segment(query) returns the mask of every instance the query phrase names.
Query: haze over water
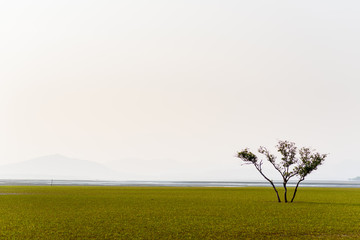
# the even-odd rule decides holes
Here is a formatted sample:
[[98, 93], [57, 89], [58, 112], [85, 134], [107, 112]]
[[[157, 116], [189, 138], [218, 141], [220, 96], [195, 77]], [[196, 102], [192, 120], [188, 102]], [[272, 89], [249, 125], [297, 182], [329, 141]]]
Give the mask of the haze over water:
[[238, 151], [246, 147], [256, 150], [261, 144], [272, 151], [278, 140], [291, 140], [300, 146], [310, 146], [322, 153], [329, 153], [328, 161], [308, 178], [314, 180], [346, 180], [360, 175], [360, 163], [358, 156], [360, 128], [359, 95], [360, 18], [358, 1], [315, 1], [285, 2], [253, 1], [249, 2], [229, 1], [97, 1], [5, 1], [0, 4], [0, 167], [44, 156], [57, 154], [98, 163], [115, 171], [141, 175], [150, 180], [261, 180], [261, 176], [250, 166], [241, 166], [240, 161], [234, 157]]

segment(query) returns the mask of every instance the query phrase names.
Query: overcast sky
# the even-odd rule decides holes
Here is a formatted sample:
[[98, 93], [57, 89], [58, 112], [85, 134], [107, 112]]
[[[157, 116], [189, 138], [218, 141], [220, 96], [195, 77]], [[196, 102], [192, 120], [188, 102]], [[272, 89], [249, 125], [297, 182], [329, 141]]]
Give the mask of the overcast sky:
[[310, 146], [323, 153], [330, 153], [327, 160], [311, 178], [318, 179], [343, 179], [360, 176], [360, 161], [358, 153], [360, 148], [360, 70], [360, 3], [355, 1], [230, 1], [197, 0], [171, 1], [166, 0], [138, 1], [0, 1], [0, 164], [9, 164], [49, 154], [61, 154], [71, 157], [99, 162], [120, 171], [135, 171], [147, 175], [151, 179], [230, 179], [235, 180], [262, 179], [251, 166], [242, 166], [235, 153], [246, 147], [256, 150], [261, 144], [273, 150], [278, 140], [290, 140], [301, 146]]

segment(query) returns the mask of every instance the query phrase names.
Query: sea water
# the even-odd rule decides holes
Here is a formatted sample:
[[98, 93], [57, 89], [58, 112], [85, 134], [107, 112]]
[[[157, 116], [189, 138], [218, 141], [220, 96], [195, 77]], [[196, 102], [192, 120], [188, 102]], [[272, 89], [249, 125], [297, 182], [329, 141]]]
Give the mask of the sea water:
[[[0, 185], [7, 186], [155, 186], [184, 187], [248, 187], [261, 186], [259, 187], [271, 186], [268, 182], [264, 181], [124, 181], [102, 180], [70, 180], [48, 179], [0, 179]], [[360, 188], [360, 181], [316, 181], [310, 180], [301, 182], [300, 187], [325, 187], [348, 188]], [[282, 186], [282, 181], [274, 181], [276, 186]], [[287, 186], [291, 187], [296, 185], [296, 182], [289, 182]]]

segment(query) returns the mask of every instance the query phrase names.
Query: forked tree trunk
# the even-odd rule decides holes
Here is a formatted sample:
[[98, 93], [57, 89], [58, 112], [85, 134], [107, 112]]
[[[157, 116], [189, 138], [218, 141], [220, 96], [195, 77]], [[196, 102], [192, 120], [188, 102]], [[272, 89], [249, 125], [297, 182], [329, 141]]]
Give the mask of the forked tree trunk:
[[294, 191], [293, 196], [291, 200], [292, 203], [296, 195], [298, 187], [300, 183], [301, 182], [305, 179], [300, 179], [297, 183], [297, 184]]
[[287, 199], [287, 185], [286, 187], [287, 183], [285, 180], [283, 183], [284, 191], [285, 189], [284, 194], [284, 202], [287, 203], [288, 202]]

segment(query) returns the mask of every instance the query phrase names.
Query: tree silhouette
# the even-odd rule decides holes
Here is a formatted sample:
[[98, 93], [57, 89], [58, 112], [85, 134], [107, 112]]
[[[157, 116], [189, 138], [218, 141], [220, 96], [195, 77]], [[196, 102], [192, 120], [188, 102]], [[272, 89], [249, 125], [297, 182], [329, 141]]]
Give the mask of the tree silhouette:
[[[280, 174], [282, 178], [284, 190], [284, 201], [288, 202], [287, 194], [288, 194], [287, 184], [292, 177], [299, 177], [292, 197], [291, 202], [293, 202], [297, 192], [300, 183], [306, 179], [304, 178], [312, 172], [312, 171], [316, 170], [318, 166], [322, 164], [327, 156], [327, 154], [321, 154], [314, 151], [316, 150], [311, 150], [310, 148], [304, 147], [298, 150], [294, 142], [284, 141], [278, 141], [276, 147], [281, 156], [281, 160], [276, 162], [276, 156], [272, 154], [264, 147], [260, 146], [258, 152], [264, 155], [266, 159]], [[258, 172], [270, 183], [274, 190], [277, 196], [278, 202], [281, 202], [277, 189], [273, 181], [268, 178], [264, 173], [262, 168], [263, 164], [263, 160], [259, 160], [257, 156], [247, 148], [238, 153], [237, 157], [241, 159], [245, 164], [250, 164], [254, 165]]]

